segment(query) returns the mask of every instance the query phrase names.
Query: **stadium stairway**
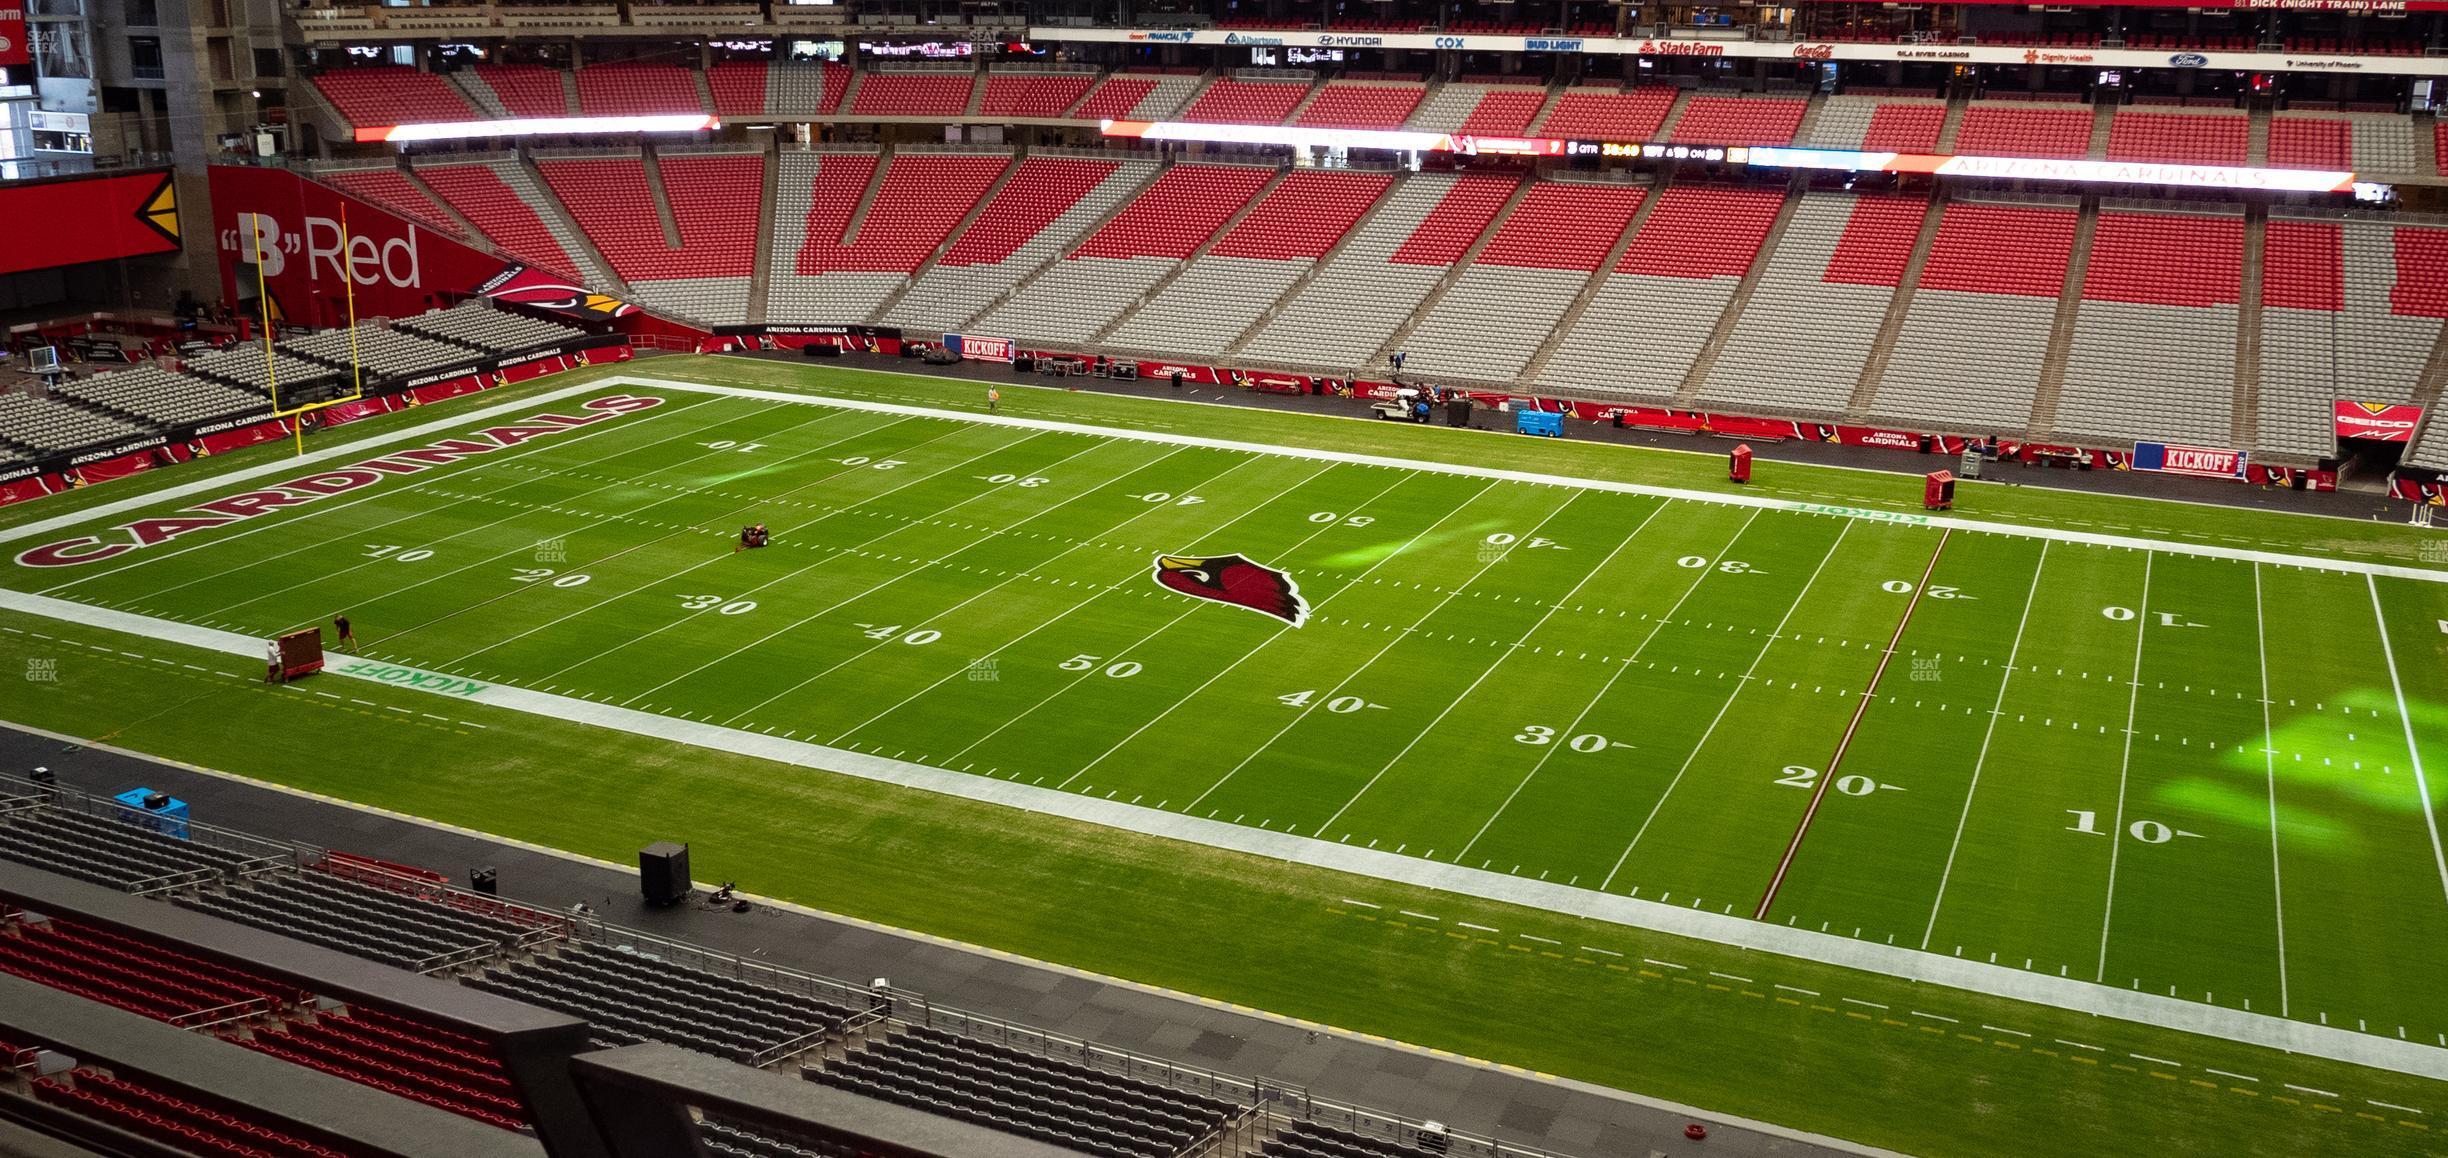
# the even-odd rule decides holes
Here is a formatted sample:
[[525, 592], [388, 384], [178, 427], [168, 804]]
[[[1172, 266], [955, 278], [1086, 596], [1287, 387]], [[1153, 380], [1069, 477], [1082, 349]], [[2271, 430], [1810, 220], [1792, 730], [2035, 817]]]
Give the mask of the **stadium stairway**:
[[[1944, 207], [1943, 195], [1933, 193], [1909, 260], [1891, 297], [1888, 309], [1858, 376], [1844, 415], [1850, 421], [1864, 421], [1870, 412], [1879, 385], [1893, 356], [1897, 341], [1912, 307], [1915, 291], [1930, 258]], [[1958, 103], [1950, 108], [1960, 111]], [[1950, 111], [1951, 123], [1956, 112]]]
[[1773, 222], [1762, 239], [1749, 266], [1732, 292], [1712, 331], [1698, 350], [1677, 393], [1677, 406], [1686, 406], [1698, 395], [1748, 306], [1768, 266], [1768, 257], [1777, 250], [1800, 204], [1801, 192], [1790, 184]]
[[650, 143], [642, 149], [642, 166], [650, 201], [654, 209], [667, 246], [677, 250], [684, 244], [663, 179], [659, 159]]
[[398, 165], [398, 170], [410, 188], [422, 195], [437, 209], [455, 223], [463, 237], [471, 240], [498, 254], [503, 252], [479, 228], [456, 207], [425, 182], [412, 167], [403, 163]]
[[[1941, 131], [1933, 151], [1940, 154], [1949, 154], [1953, 152], [1955, 143], [1961, 129], [1968, 103], [1960, 99], [1948, 99], [1946, 107], [1946, 112]], [[1930, 216], [1933, 221], [1937, 215], [1934, 211]]]
[[1608, 285], [1613, 274], [1669, 188], [1665, 183], [1650, 185], [1636, 210], [1603, 258], [1591, 269], [1589, 279], [1558, 318], [1554, 327], [1539, 340], [1537, 351], [1517, 376], [1524, 382], [1541, 381], [1551, 360], [1567, 346], [1566, 337], [1573, 333], [1592, 303]]
[[1320, 272], [1341, 257], [1355, 239], [1370, 227], [1395, 199], [1403, 178], [1397, 175], [1394, 184], [1378, 197], [1326, 251], [1314, 260], [1250, 323], [1234, 335], [1222, 348], [1228, 353], [1237, 353], [1265, 327], [1289, 303], [1296, 299], [1314, 280]]
[[2079, 318], [2082, 291], [2087, 275], [2091, 251], [2097, 228], [2097, 198], [2087, 196], [2077, 218], [2075, 234], [2066, 269], [2065, 281], [2047, 345], [2026, 431], [2034, 435], [2053, 434]]
[[867, 320], [876, 324], [883, 324], [883, 320], [922, 278], [937, 268], [941, 260], [969, 230], [1003, 192], [1025, 163], [1028, 156], [1024, 150], [1015, 155], [960, 219], [904, 281], [892, 288], [880, 301]]
[[2269, 164], [2270, 127], [2274, 119], [2271, 108], [2263, 103], [2255, 102], [2247, 114], [2250, 125], [2247, 138], [2247, 150], [2246, 165], [2253, 167], [2265, 167]]
[[611, 264], [543, 178], [530, 157], [523, 157], [497, 169], [501, 180], [527, 204], [567, 253], [581, 268], [572, 272], [592, 280], [595, 285], [626, 296], [634, 296], [627, 285], [614, 272]]
[[1291, 169], [1277, 169], [1245, 201], [1185, 257], [1167, 270], [1133, 302], [1118, 313], [1091, 336], [1091, 341], [1103, 342], [1122, 329], [1150, 303], [1156, 300], [1188, 270], [1208, 253], [1283, 184]]
[[2087, 157], [2092, 160], [2107, 160], [2113, 133], [2113, 119], [2119, 106], [2114, 100], [2097, 100], [2093, 106], [2093, 123]]
[[1694, 89], [1680, 89], [1656, 130], [1649, 136], [1648, 140], [1664, 142], [1672, 140], [1677, 126], [1685, 113], [1689, 110], [1696, 93]]
[[[965, 325], [988, 316], [1025, 294], [1040, 279], [1059, 266], [1065, 255], [1107, 228], [1173, 166], [1168, 162], [1150, 167], [1135, 180], [1127, 183], [1106, 207], [1067, 236], [1044, 239], [1054, 242], [1044, 254], [1000, 291], [969, 312], [961, 321]], [[1050, 232], [1060, 225], [1060, 219], [1040, 232]], [[1094, 191], [1082, 201], [1093, 199]]]
[[2262, 303], [2263, 261], [2266, 251], [2266, 207], [2248, 204], [2245, 214], [2240, 294], [2237, 311], [2237, 330], [2234, 353], [2233, 404], [2230, 426], [2235, 447], [2258, 448], [2259, 383], [2263, 317]]
[[888, 144], [880, 148], [870, 171], [868, 181], [845, 224], [841, 241], [845, 247], [857, 243], [859, 233], [874, 205], [878, 192], [884, 185], [889, 167], [897, 154], [895, 148]]
[[781, 166], [778, 158], [769, 151], [766, 157], [759, 201], [758, 230], [746, 305], [743, 314], [744, 321], [751, 324], [766, 323], [773, 269], [773, 235], [778, 226], [778, 190]]
[[1404, 322], [1362, 363], [1363, 368], [1383, 365], [1394, 352], [1400, 351], [1413, 332], [1429, 318], [1466, 271], [1474, 266], [1478, 256], [1499, 233], [1535, 186], [1535, 181], [1523, 180], [1486, 224], [1470, 247], [1448, 267], [1436, 285], [1419, 303]]

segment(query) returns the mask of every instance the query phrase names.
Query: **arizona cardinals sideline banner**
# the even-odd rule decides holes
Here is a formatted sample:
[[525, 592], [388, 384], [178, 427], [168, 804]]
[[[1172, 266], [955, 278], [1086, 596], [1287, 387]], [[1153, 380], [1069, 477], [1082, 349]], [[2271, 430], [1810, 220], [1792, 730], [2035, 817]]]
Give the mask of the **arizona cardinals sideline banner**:
[[2414, 405], [2340, 400], [2334, 403], [2335, 437], [2342, 439], [2405, 443], [2410, 441], [2423, 416], [2423, 408]]
[[2136, 443], [2132, 460], [2132, 469], [2217, 478], [2236, 478], [2244, 475], [2246, 453], [2238, 450], [2215, 449], [2156, 443]]

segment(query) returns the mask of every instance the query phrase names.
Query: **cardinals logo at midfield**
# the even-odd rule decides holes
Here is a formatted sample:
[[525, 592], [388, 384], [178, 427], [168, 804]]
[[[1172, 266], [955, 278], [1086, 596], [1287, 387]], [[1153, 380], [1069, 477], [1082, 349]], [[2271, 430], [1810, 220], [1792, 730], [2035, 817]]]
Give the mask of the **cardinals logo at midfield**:
[[1238, 554], [1208, 557], [1158, 556], [1153, 577], [1161, 586], [1191, 596], [1245, 608], [1278, 619], [1296, 628], [1304, 624], [1308, 608], [1292, 578], [1286, 573], [1255, 563]]

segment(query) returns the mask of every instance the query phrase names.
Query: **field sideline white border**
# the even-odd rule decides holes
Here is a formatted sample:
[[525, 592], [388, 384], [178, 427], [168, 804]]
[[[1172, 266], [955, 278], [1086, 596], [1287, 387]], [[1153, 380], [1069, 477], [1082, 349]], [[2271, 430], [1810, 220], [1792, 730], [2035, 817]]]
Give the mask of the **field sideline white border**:
[[[1794, 928], [1182, 815], [499, 684], [480, 684], [451, 698], [713, 750], [728, 752], [1350, 874], [1706, 941], [2438, 1080], [2448, 1080], [2447, 1049]], [[448, 427], [462, 427], [579, 392], [624, 387], [666, 389], [1316, 459], [1753, 506], [1895, 520], [1893, 512], [1830, 510], [1810, 504], [1220, 440], [627, 376], [618, 376], [307, 455], [346, 456]], [[0, 608], [255, 659], [264, 645], [253, 637], [13, 590], [0, 590]], [[1903, 517], [1927, 525], [2447, 582], [2446, 573], [1952, 519]], [[299, 465], [293, 458], [0, 533], [0, 543]], [[405, 665], [369, 664], [367, 674], [332, 673], [396, 687], [375, 672], [424, 674]]]

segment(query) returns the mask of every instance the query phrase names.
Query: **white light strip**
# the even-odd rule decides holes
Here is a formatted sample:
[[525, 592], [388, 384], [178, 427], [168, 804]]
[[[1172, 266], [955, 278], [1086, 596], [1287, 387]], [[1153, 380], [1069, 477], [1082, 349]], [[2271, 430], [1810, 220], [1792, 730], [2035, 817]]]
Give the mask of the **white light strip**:
[[[1444, 134], [1425, 132], [1316, 128], [1297, 126], [1218, 124], [1177, 122], [1148, 123], [1138, 137], [1147, 140], [1189, 141], [1328, 148], [1359, 148], [1398, 151], [1438, 151], [1448, 149], [1451, 138]], [[1102, 122], [1109, 134], [1115, 122]]]
[[582, 135], [690, 132], [719, 128], [719, 118], [703, 114], [662, 114], [654, 115], [585, 117], [521, 118], [461, 122], [440, 122], [357, 129], [358, 140], [400, 143], [545, 135]]
[[1938, 175], [2103, 184], [2138, 184], [2257, 191], [2349, 192], [2355, 176], [2350, 172], [2109, 161], [2039, 159], [1954, 156], [1936, 168]]

